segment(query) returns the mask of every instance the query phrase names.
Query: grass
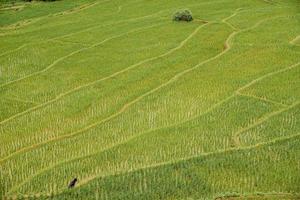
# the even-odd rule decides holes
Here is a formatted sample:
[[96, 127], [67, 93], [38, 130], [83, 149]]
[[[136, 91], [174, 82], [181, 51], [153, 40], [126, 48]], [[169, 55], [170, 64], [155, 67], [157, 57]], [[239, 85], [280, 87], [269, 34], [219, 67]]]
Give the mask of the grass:
[[[25, 198], [48, 199], [265, 199], [300, 199], [299, 154], [299, 90], [299, 31], [299, 2], [278, 0], [274, 1], [252, 0], [239, 1], [229, 0], [202, 1], [190, 0], [186, 2], [172, 0], [167, 2], [138, 0], [112, 1], [65, 0], [52, 3], [15, 3], [1, 2], [0, 20], [0, 195], [5, 199]], [[189, 23], [172, 22], [173, 13], [180, 8], [190, 8], [195, 20]], [[68, 182], [78, 176], [78, 185], [72, 190], [67, 189]]]

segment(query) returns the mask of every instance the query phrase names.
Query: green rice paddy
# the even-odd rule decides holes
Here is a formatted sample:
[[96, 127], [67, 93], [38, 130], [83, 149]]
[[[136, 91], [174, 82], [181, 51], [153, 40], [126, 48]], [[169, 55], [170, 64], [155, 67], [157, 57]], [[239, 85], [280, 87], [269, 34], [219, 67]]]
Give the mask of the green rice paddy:
[[[53, 2], [29, 2], [0, 0], [0, 199], [51, 199], [56, 200], [97, 199], [155, 199], [300, 199], [300, 2], [296, 0], [144, 0], [64, 0]], [[173, 14], [178, 10], [187, 8], [192, 11], [194, 20], [188, 23], [172, 21]], [[68, 189], [69, 182], [77, 176], [78, 182], [73, 189]]]

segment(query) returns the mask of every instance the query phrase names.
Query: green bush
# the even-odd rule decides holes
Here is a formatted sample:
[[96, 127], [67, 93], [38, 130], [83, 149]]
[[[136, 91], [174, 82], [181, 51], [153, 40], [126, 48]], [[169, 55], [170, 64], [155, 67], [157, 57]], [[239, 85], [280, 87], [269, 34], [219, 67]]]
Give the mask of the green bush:
[[188, 22], [193, 20], [192, 14], [190, 10], [186, 9], [185, 10], [177, 11], [174, 15], [173, 20], [176, 21], [186, 21]]

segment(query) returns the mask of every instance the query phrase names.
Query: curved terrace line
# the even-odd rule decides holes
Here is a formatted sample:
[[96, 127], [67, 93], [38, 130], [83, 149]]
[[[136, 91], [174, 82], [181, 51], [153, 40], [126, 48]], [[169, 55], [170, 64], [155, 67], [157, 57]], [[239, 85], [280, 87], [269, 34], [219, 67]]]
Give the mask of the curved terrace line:
[[[77, 34], [85, 32], [96, 29], [97, 28], [114, 25], [118, 24], [123, 23], [140, 20], [141, 19], [149, 18], [157, 15], [163, 12], [165, 12], [173, 9], [169, 8], [168, 9], [164, 9], [154, 13], [147, 15], [130, 18], [131, 19], [120, 20], [116, 22], [111, 23], [102, 25], [102, 24], [99, 25], [98, 23], [89, 27], [82, 29], [82, 30], [66, 34], [52, 38], [50, 38], [41, 42], [45, 42], [62, 38]], [[193, 6], [204, 5], [218, 3], [224, 2], [222, 0], [220, 1], [209, 2], [193, 4], [186, 5], [189, 6]], [[8, 52], [3, 54], [8, 54], [17, 51], [21, 46], [16, 49], [14, 49]], [[123, 6], [119, 6], [117, 12], [112, 15], [119, 13], [121, 11], [122, 7]], [[21, 45], [23, 46], [23, 45], [27, 46], [36, 43], [28, 43], [26, 44]], [[0, 54], [1, 57], [3, 55], [1, 54]], [[0, 35], [1, 36], [3, 36], [4, 35]]]
[[296, 63], [286, 68], [281, 69], [277, 71], [272, 72], [264, 75], [254, 80], [242, 87], [238, 90], [237, 89], [237, 93], [242, 93], [242, 91], [246, 89], [255, 84], [261, 80], [272, 76], [286, 71], [290, 70], [299, 66], [300, 64], [300, 62], [299, 62], [297, 63]]
[[[79, 6], [69, 9], [56, 13], [46, 15], [38, 17], [35, 17], [23, 20], [20, 20], [12, 24], [8, 24], [10, 25], [0, 27], [0, 30], [4, 30], [11, 29], [11, 27], [16, 27], [16, 24], [24, 23], [27, 24], [26, 25], [20, 26], [17, 27], [19, 28], [23, 28], [23, 27], [29, 24], [32, 24], [38, 21], [46, 18], [60, 16], [70, 14], [77, 13], [81, 11], [85, 10], [101, 3], [105, 3], [110, 1], [108, 0], [104, 0], [102, 1], [96, 1], [93, 3], [83, 4]], [[26, 22], [30, 21], [28, 22], [30, 23], [26, 23]]]
[[[200, 26], [193, 32], [184, 40], [176, 47], [161, 55], [150, 58], [147, 59], [139, 62], [113, 74], [107, 77], [105, 77], [101, 79], [96, 82], [90, 83], [87, 85], [80, 86], [75, 90], [71, 91], [73, 92], [83, 88], [100, 82], [116, 76], [129, 70], [146, 63], [166, 56], [170, 54], [183, 47], [188, 41], [190, 39], [202, 28], [208, 24], [204, 25]], [[111, 118], [114, 118], [115, 114], [117, 117], [116, 113], [107, 118], [86, 127], [82, 129], [80, 130], [87, 130], [95, 126], [106, 121]], [[0, 160], [0, 164], [4, 161], [16, 154], [16, 153], [17, 152], [24, 152], [26, 148], [27, 150], [33, 148], [31, 147], [36, 146], [36, 144], [30, 147], [24, 148], [10, 155]], [[147, 94], [146, 92], [144, 95], [140, 96], [133, 101], [126, 104], [123, 107], [118, 113], [125, 109], [134, 102], [142, 97]], [[71, 92], [68, 93], [60, 96], [58, 96], [58, 98], [62, 98], [62, 97], [67, 95]], [[52, 100], [53, 101], [46, 103], [48, 104], [54, 101], [55, 100], [56, 102], [56, 99]], [[36, 106], [35, 109], [36, 109], [42, 106]], [[52, 140], [48, 140], [49, 142], [54, 140], [55, 138]], [[38, 144], [44, 144], [44, 142], [40, 143]], [[64, 135], [63, 137], [64, 137], [68, 135]], [[87, 127], [91, 127], [89, 128], [87, 128]], [[74, 134], [69, 134], [72, 135]], [[61, 137], [56, 137], [59, 138]]]
[[[154, 27], [162, 25], [164, 23], [160, 23], [158, 24], [149, 26], [141, 28], [135, 29], [131, 31], [121, 34], [107, 38], [97, 43], [90, 46], [81, 48], [66, 55], [57, 59], [45, 68], [44, 69], [30, 74], [21, 78], [11, 81], [8, 82], [1, 85], [0, 84], [0, 88], [3, 87], [10, 85], [23, 80], [39, 75], [46, 72], [51, 69], [59, 63], [64, 60], [72, 56], [82, 52], [99, 46], [113, 39], [119, 38], [125, 35], [142, 30], [150, 28], [154, 28]], [[1, 125], [3, 123], [1, 122], [0, 122]]]
[[[17, 151], [5, 157], [0, 160], [0, 164], [6, 160], [7, 160], [12, 157], [21, 153], [29, 151], [43, 145], [54, 141], [58, 141], [63, 139], [66, 138], [72, 137], [82, 132], [83, 131], [89, 130], [91, 128], [112, 119], [117, 116], [116, 113], [96, 123], [95, 123], [81, 129], [81, 131], [79, 130], [67, 135], [65, 135], [55, 138], [48, 140], [48, 142], [46, 141], [36, 144], [20, 149]], [[263, 22], [267, 21], [265, 18], [257, 23], [252, 27], [244, 30], [236, 31], [229, 35], [229, 36], [225, 42], [225, 49], [226, 47], [226, 49], [216, 56], [206, 60], [207, 61], [202, 62], [199, 64], [200, 66], [209, 62], [216, 59], [221, 56], [229, 50], [226, 46], [230, 45], [229, 44], [229, 42], [232, 38], [234, 36], [238, 33], [240, 33], [247, 30], [252, 30], [250, 29], [255, 28]], [[126, 109], [127, 105], [131, 103], [130, 102], [126, 104], [125, 104], [122, 109], [118, 112], [117, 113], [121, 114], [123, 109], [124, 107], [126, 111]], [[263, 79], [260, 77], [258, 78], [253, 80], [252, 82], [255, 81]], [[195, 68], [200, 67], [198, 66], [197, 65], [190, 69], [192, 70]], [[239, 91], [240, 89], [236, 90]], [[274, 18], [273, 16], [272, 20]], [[274, 73], [273, 71], [272, 74]], [[251, 83], [247, 84], [248, 85]]]
[[285, 107], [281, 109], [274, 111], [263, 116], [255, 122], [246, 127], [242, 128], [235, 133], [233, 135], [233, 140], [236, 146], [240, 146], [240, 138], [241, 134], [242, 134], [247, 131], [258, 126], [259, 125], [267, 121], [271, 118], [279, 115], [286, 111], [287, 111], [299, 105], [300, 102], [297, 102], [287, 107]]
[[[225, 42], [225, 47], [227, 48], [217, 55], [200, 63], [199, 64], [180, 73], [176, 75], [167, 82], [152, 90], [146, 93], [134, 100], [124, 105], [124, 106], [121, 110], [105, 119], [95, 123], [78, 131], [72, 133], [68, 135], [60, 136], [62, 137], [57, 137], [57, 139], [49, 140], [45, 142], [41, 143], [43, 145], [47, 144], [51, 142], [61, 140], [75, 136], [98, 125], [114, 118], [124, 112], [127, 108], [128, 107], [141, 99], [145, 96], [147, 96], [152, 93], [153, 93], [166, 85], [167, 85], [172, 82], [175, 81], [181, 76], [199, 67], [200, 66], [218, 58], [231, 49], [230, 42], [235, 35], [246, 30], [250, 30], [252, 27], [245, 30], [235, 31], [229, 35], [229, 36]], [[257, 25], [263, 23], [261, 21], [256, 24], [253, 27], [259, 26]], [[22, 186], [24, 184], [29, 181], [24, 181], [26, 182], [21, 183]], [[20, 184], [19, 186], [13, 187], [16, 188], [20, 188]], [[11, 189], [10, 191], [14, 190], [15, 189]], [[39, 145], [36, 147], [40, 146], [42, 145]]]
[[[187, 120], [179, 123], [173, 124], [169, 126], [156, 128], [157, 129], [152, 129], [133, 136], [128, 138], [128, 139], [123, 141], [116, 144], [114, 144], [98, 152], [97, 152], [87, 155], [77, 157], [67, 160], [59, 162], [58, 163], [38, 171], [38, 172], [31, 176], [15, 188], [10, 190], [13, 192], [24, 185], [35, 177], [36, 177], [45, 172], [49, 171], [54, 168], [61, 165], [78, 160], [85, 158], [94, 156], [105, 152], [111, 149], [115, 148], [119, 146], [127, 143], [139, 137], [148, 133], [154, 132], [162, 129], [174, 127], [192, 120], [193, 119], [189, 119]], [[296, 102], [296, 103], [287, 107], [285, 107], [281, 109], [270, 113], [264, 116], [254, 123], [237, 131], [234, 135], [233, 138], [235, 143], [237, 147], [241, 147], [240, 146], [239, 136], [244, 132], [259, 125], [273, 117], [274, 117], [297, 106], [300, 102]], [[210, 112], [214, 109], [220, 105], [236, 96], [237, 95], [234, 91], [233, 95], [230, 96], [225, 99], [222, 100], [213, 106], [205, 112], [194, 118], [197, 118]], [[273, 71], [272, 74], [274, 75]]]
[[[27, 113], [31, 111], [35, 110], [37, 109], [31, 108], [29, 109], [24, 111], [20, 113], [15, 114], [15, 115], [8, 118], [7, 119], [0, 122], [0, 125], [6, 123], [6, 122], [11, 120], [12, 119]], [[255, 28], [264, 22], [270, 20], [278, 18], [278, 15], [277, 17], [273, 17], [264, 19], [255, 24], [254, 26], [247, 29], [241, 30], [237, 31], [239, 32], [242, 32], [250, 30]], [[235, 16], [235, 12], [234, 14], [222, 20], [222, 21], [226, 20], [225, 21], [234, 16]], [[228, 45], [226, 42], [224, 46], [226, 50], [227, 47], [228, 49]], [[237, 9], [237, 11], [241, 10], [239, 9], [241, 8]], [[63, 94], [65, 93], [61, 94], [59, 95], [65, 95]], [[67, 90], [66, 94], [68, 92]], [[282, 17], [281, 15], [280, 17]], [[0, 87], [1, 89], [1, 85]], [[50, 101], [52, 101], [51, 99]], [[46, 101], [45, 103], [47, 103]]]
[[289, 42], [289, 43], [293, 45], [298, 45], [296, 46], [300, 45], [296, 43], [300, 40], [300, 35], [299, 35], [297, 36], [292, 40]]
[[[45, 43], [50, 41], [54, 41], [58, 39], [64, 38], [70, 36], [85, 32], [99, 28], [109, 26], [115, 25], [128, 22], [137, 21], [141, 19], [145, 19], [157, 15], [163, 11], [158, 11], [160, 12], [153, 13], [148, 15], [136, 17], [124, 20], [120, 20], [116, 22], [109, 23], [102, 25], [104, 24], [97, 24], [81, 30], [65, 34], [55, 37], [47, 39], [43, 41], [28, 43], [24, 44], [20, 46], [15, 49], [9, 51], [2, 54], [0, 54], [0, 56], [4, 56], [11, 53], [15, 52], [25, 47], [38, 43]], [[0, 87], [2, 87], [1, 84]]]
[[258, 96], [253, 95], [244, 93], [236, 92], [237, 95], [242, 96], [253, 98], [258, 100], [270, 103], [281, 106], [282, 107], [286, 107], [291, 106], [280, 102], [278, 102], [267, 98], [263, 98]]
[[[0, 126], [1, 125], [14, 119], [36, 110], [59, 100], [66, 96], [71, 94], [75, 92], [90, 86], [92, 86], [101, 82], [117, 76], [143, 64], [166, 56], [181, 48], [190, 38], [189, 37], [184, 40], [176, 47], [172, 49], [161, 55], [149, 58], [146, 59], [123, 69], [114, 73], [110, 75], [86, 84], [84, 85], [79, 86], [70, 90], [60, 94], [55, 98], [53, 99], [26, 110], [22, 112], [16, 114], [0, 122]], [[127, 33], [123, 34], [121, 36], [129, 34]], [[153, 25], [149, 27], [153, 29]], [[88, 48], [90, 47], [86, 47], [84, 48]], [[108, 41], [107, 38], [106, 41]], [[113, 39], [115, 38], [110, 38]]]
[[[216, 156], [221, 154], [234, 153], [240, 151], [246, 151], [264, 147], [273, 145], [300, 137], [300, 133], [284, 137], [279, 137], [269, 141], [265, 142], [263, 142], [248, 146], [236, 148], [230, 148], [217, 151], [204, 153], [200, 155], [195, 155], [173, 160], [163, 162], [159, 162], [151, 165], [148, 165], [130, 170], [126, 171], [117, 171], [117, 172], [105, 175], [98, 175], [87, 177], [86, 178], [81, 180], [77, 185], [75, 188], [78, 189], [88, 184], [92, 181], [109, 177], [113, 177], [115, 176], [128, 174], [143, 170], [156, 168], [165, 166], [177, 164], [185, 162], [194, 160], [195, 159], [206, 158], [212, 156]], [[53, 194], [52, 192], [51, 196], [55, 195], [56, 196], [63, 193], [68, 191], [65, 189], [63, 189]], [[47, 194], [43, 193], [37, 193], [44, 196], [46, 195], [47, 197]], [[8, 197], [11, 193], [7, 193]]]
[[[296, 138], [300, 136], [300, 133], [298, 133], [293, 135], [285, 137], [279, 137], [274, 139], [267, 142], [263, 142], [248, 146], [237, 148], [230, 148], [218, 151], [212, 152], [204, 153], [201, 155], [196, 155], [182, 158], [182, 159], [173, 160], [159, 163], [147, 166], [142, 167], [127, 171], [125, 173], [119, 172], [121, 173], [112, 174], [112, 176], [115, 176], [121, 174], [126, 174], [146, 169], [175, 164], [177, 163], [184, 162], [189, 160], [203, 158], [211, 156], [213, 156], [221, 154], [230, 153], [238, 151], [242, 151], [251, 150], [260, 147], [271, 145], [278, 143], [287, 141]], [[81, 187], [84, 185], [88, 184], [89, 182], [99, 178], [104, 178], [107, 176], [93, 176], [89, 177], [85, 178], [87, 179], [82, 179], [76, 188]]]
[[236, 194], [221, 196], [216, 197], [215, 200], [233, 200], [238, 199], [236, 200], [249, 199], [255, 199], [257, 200], [262, 199], [262, 200], [275, 198], [278, 199], [278, 197], [282, 198], [286, 200], [290, 199], [291, 200], [300, 199], [300, 193], [276, 193], [272, 192], [268, 193], [264, 192], [257, 192], [257, 194]]

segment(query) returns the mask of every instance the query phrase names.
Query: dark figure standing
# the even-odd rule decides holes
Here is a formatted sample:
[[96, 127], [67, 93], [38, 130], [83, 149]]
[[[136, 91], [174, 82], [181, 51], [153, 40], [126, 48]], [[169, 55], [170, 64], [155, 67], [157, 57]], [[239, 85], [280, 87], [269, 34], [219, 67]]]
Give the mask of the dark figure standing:
[[69, 184], [68, 188], [73, 188], [78, 180], [77, 178], [74, 178]]

